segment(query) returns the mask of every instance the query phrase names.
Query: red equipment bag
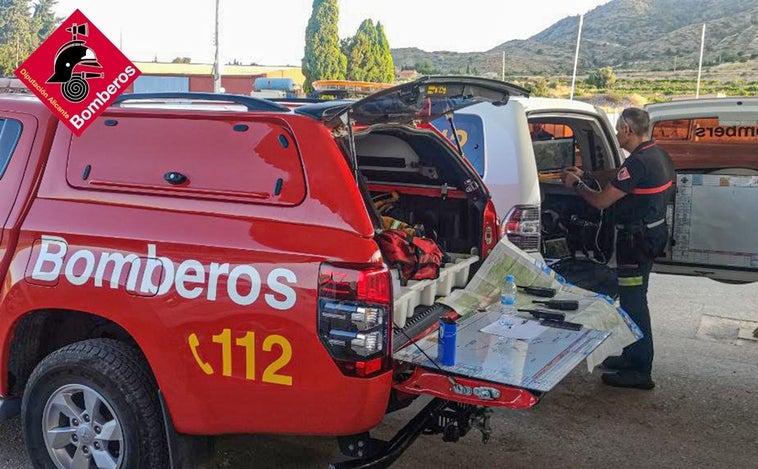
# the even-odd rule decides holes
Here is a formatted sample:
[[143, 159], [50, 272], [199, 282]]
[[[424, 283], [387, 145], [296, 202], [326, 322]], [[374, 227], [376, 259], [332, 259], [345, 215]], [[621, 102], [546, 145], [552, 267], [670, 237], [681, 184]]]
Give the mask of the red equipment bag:
[[401, 276], [405, 280], [415, 280], [434, 279], [438, 277], [443, 255], [436, 242], [432, 239], [412, 236], [399, 229], [390, 229], [377, 235], [376, 240], [387, 263], [391, 267], [399, 267]]

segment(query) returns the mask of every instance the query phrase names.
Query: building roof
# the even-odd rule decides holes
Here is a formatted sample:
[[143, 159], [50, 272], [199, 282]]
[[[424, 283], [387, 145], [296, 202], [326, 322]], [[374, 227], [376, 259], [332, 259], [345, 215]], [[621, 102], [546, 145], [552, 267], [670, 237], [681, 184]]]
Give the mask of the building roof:
[[[222, 76], [251, 76], [284, 77], [292, 78], [294, 82], [301, 84], [306, 80], [302, 72], [301, 67], [289, 66], [268, 66], [246, 65], [223, 65], [222, 70]], [[185, 63], [138, 62], [133, 63], [144, 75], [159, 75], [208, 76], [213, 74], [213, 64]]]

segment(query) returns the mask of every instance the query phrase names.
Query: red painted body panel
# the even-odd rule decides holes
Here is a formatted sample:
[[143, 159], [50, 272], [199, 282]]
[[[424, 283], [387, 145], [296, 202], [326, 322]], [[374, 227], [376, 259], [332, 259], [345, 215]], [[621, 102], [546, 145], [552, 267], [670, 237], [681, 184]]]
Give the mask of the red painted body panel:
[[[448, 399], [454, 396], [456, 401], [468, 404], [492, 407], [503, 407], [518, 410], [529, 408], [538, 403], [538, 398], [525, 389], [494, 383], [488, 383], [473, 379], [458, 376], [454, 377], [455, 385], [466, 390], [461, 392], [455, 392], [449, 377], [438, 373], [417, 368], [407, 380], [393, 386], [399, 391], [410, 394], [425, 394]], [[489, 399], [483, 399], [471, 394], [471, 388], [484, 387], [495, 390], [499, 393], [497, 398]]]
[[[39, 192], [24, 221], [0, 299], [0, 333], [7, 354], [11, 328], [26, 312], [49, 308], [74, 310], [104, 316], [127, 330], [142, 348], [164, 394], [179, 432], [203, 434], [249, 432], [316, 434], [350, 434], [375, 427], [384, 415], [391, 387], [391, 372], [367, 379], [344, 377], [317, 337], [316, 278], [321, 261], [374, 263], [381, 257], [371, 237], [374, 231], [355, 183], [337, 147], [302, 145], [311, 138], [331, 142], [331, 137], [318, 122], [298, 116], [287, 116], [301, 156], [308, 195], [300, 204], [286, 207], [198, 196], [190, 200], [134, 190], [106, 191], [74, 188], [65, 180], [71, 133], [61, 128], [56, 136]], [[40, 238], [50, 235], [65, 240], [67, 248], [55, 281], [31, 278], [40, 257]], [[127, 264], [119, 276], [113, 274], [113, 264], [103, 266], [98, 287], [97, 273], [103, 256], [116, 255], [139, 257], [140, 264]], [[165, 292], [136, 291], [146, 280], [158, 287], [166, 264], [176, 277], [182, 267], [183, 281], [176, 280]], [[225, 369], [220, 337], [228, 328], [231, 346], [229, 376]], [[272, 270], [285, 267], [297, 280], [290, 282], [279, 275], [278, 291], [271, 287]], [[214, 369], [209, 376], [194, 358], [188, 339], [192, 334], [197, 340], [196, 354]], [[46, 249], [47, 262], [39, 262], [39, 270], [50, 273], [55, 267], [55, 248]], [[228, 272], [215, 277], [215, 293], [210, 292], [212, 263]], [[149, 114], [153, 111], [108, 111], [100, 119], [119, 118], [119, 113]], [[165, 258], [161, 266], [146, 275], [148, 258]], [[250, 333], [254, 336], [248, 349], [236, 342]], [[229, 273], [239, 266], [241, 274], [232, 283]], [[7, 389], [5, 365], [0, 371], [3, 389]], [[248, 375], [250, 349], [255, 369]], [[138, 272], [130, 289], [128, 273]], [[245, 304], [232, 301], [230, 290]], [[221, 113], [218, 119], [229, 119], [231, 115]], [[223, 141], [216, 141], [223, 152]]]
[[[0, 187], [0, 219], [3, 223], [0, 235], [0, 284], [4, 287], [0, 291], [0, 303], [4, 300], [2, 296], [8, 282], [8, 272], [14, 255], [21, 223], [26, 212], [29, 208], [36, 189], [41, 168], [44, 164], [55, 130], [59, 124], [58, 119], [51, 114], [47, 107], [35, 98], [17, 98], [0, 113], [1, 118], [13, 118], [21, 121], [25, 131], [33, 128], [33, 132], [24, 133], [17, 145], [16, 151], [20, 158], [12, 158], [3, 176], [3, 183]], [[5, 317], [0, 316], [0, 346], [2, 346], [2, 360], [0, 360], [0, 394], [7, 395], [7, 366], [9, 358], [10, 328], [5, 322]]]
[[[306, 191], [301, 157], [296, 146], [292, 144], [294, 137], [285, 120], [273, 117], [239, 118], [230, 121], [229, 116], [201, 120], [175, 117], [131, 116], [127, 111], [110, 115], [109, 120], [118, 125], [97, 125], [90, 127], [88, 132], [71, 141], [67, 171], [67, 180], [70, 185], [83, 189], [145, 193], [168, 196], [282, 205], [298, 205], [305, 199]], [[186, 182], [176, 185], [167, 183], [163, 176], [170, 171], [178, 172], [187, 177]], [[82, 177], [87, 167], [87, 178]], [[168, 145], [173, 150], [165, 152]]]

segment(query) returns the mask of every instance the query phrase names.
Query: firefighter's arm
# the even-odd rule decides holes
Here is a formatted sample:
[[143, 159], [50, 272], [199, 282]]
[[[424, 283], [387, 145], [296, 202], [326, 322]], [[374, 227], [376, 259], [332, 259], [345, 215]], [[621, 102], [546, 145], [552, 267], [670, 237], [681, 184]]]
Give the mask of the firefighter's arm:
[[604, 187], [617, 175], [618, 169], [614, 168], [610, 169], [589, 171], [585, 171], [577, 167], [573, 166], [564, 169], [564, 173], [567, 172], [573, 173], [584, 179], [593, 179], [598, 182], [600, 187]]
[[585, 171], [585, 178], [597, 180], [601, 187], [607, 186], [613, 178], [617, 176], [618, 169], [612, 169], [590, 171]]
[[564, 172], [564, 186], [570, 188], [574, 188], [577, 192], [589, 204], [598, 209], [602, 210], [607, 208], [627, 194], [613, 185], [608, 183], [601, 191], [595, 191], [584, 183], [575, 173], [569, 172]]

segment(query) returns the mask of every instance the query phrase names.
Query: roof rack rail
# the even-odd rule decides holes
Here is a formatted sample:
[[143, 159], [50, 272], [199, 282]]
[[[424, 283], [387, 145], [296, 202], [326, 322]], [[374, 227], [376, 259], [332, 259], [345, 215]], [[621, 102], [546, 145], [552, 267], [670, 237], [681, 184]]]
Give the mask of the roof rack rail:
[[24, 85], [22, 81], [14, 77], [0, 77], [0, 93], [31, 93], [28, 88]]
[[154, 92], [150, 93], [131, 93], [121, 94], [112, 104], [119, 104], [129, 101], [172, 100], [185, 100], [208, 101], [223, 103], [232, 103], [242, 105], [246, 107], [248, 111], [289, 112], [289, 108], [283, 105], [268, 100], [251, 97], [243, 95], [231, 94], [220, 94], [196, 92]]

